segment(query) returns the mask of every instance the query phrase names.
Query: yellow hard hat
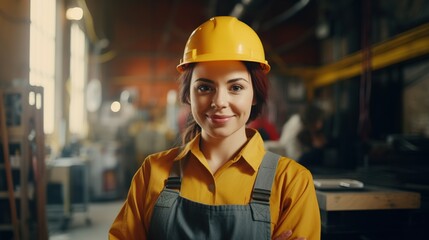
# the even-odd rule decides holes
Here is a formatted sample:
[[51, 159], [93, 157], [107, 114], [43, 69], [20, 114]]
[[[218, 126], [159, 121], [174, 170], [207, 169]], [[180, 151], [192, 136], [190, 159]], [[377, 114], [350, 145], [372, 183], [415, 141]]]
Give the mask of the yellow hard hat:
[[197, 62], [215, 61], [234, 60], [256, 62], [260, 63], [263, 70], [267, 73], [271, 69], [268, 63], [265, 59], [264, 49], [260, 39], [254, 30], [244, 23], [238, 20], [237, 18], [228, 16], [221, 16], [219, 17], [214, 17], [202, 24], [192, 32], [185, 46], [183, 57], [177, 67], [178, 72], [182, 72], [187, 64]]

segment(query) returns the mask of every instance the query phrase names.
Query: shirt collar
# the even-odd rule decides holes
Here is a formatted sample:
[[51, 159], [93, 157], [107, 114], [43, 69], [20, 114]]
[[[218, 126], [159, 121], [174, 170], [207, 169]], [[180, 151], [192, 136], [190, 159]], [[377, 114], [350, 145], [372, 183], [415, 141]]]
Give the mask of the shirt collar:
[[265, 153], [264, 143], [262, 138], [258, 131], [249, 128], [245, 130], [248, 137], [248, 141], [239, 154], [255, 171], [257, 171], [259, 167], [263, 157]]
[[200, 138], [200, 134], [199, 134], [196, 136], [189, 142], [183, 147], [182, 147], [180, 152], [174, 160], [179, 160], [184, 158], [190, 152], [198, 158], [202, 158], [200, 157], [204, 155], [202, 153], [200, 150], [199, 146]]
[[[242, 149], [232, 161], [237, 161], [242, 159], [248, 163], [252, 167], [254, 171], [257, 171], [264, 155], [265, 154], [264, 143], [262, 138], [256, 130], [249, 128], [245, 130], [248, 137], [248, 141]], [[200, 133], [184, 146], [180, 152], [175, 159], [175, 161], [184, 158], [190, 151], [197, 159], [202, 159], [203, 155], [201, 151], [199, 146], [200, 138]]]

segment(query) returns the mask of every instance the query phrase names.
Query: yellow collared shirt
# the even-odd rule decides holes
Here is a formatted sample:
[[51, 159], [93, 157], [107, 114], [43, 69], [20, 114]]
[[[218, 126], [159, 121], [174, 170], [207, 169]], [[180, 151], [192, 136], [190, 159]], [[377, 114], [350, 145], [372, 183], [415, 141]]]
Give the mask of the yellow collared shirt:
[[[257, 131], [248, 129], [252, 136], [239, 153], [232, 159], [225, 164], [213, 175], [210, 171], [206, 160], [199, 147], [200, 135], [188, 143], [183, 150], [179, 153], [177, 148], [152, 155], [147, 158], [136, 173], [132, 181], [126, 201], [112, 225], [109, 234], [109, 239], [146, 239], [146, 235], [149, 229], [151, 214], [158, 197], [164, 186], [165, 179], [167, 179], [173, 162], [181, 159], [186, 156], [188, 160], [183, 170], [183, 176], [181, 188], [181, 196], [196, 202], [213, 205], [238, 204], [245, 205], [249, 203], [258, 168], [265, 153], [263, 140]], [[311, 173], [305, 168], [289, 158], [282, 157], [278, 164], [270, 198], [271, 222], [272, 237], [275, 237], [288, 230], [293, 230], [293, 235], [290, 239], [298, 237], [305, 237], [310, 240], [320, 239], [320, 214]]]

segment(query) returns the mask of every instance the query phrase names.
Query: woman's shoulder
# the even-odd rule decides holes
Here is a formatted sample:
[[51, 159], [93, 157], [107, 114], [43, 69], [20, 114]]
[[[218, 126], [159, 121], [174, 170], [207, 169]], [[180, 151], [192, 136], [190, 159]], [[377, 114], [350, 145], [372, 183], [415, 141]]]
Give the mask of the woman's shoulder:
[[281, 156], [278, 163], [277, 168], [277, 174], [286, 175], [288, 179], [291, 179], [299, 176], [301, 177], [308, 178], [306, 177], [311, 178], [311, 174], [309, 170], [307, 168], [300, 164], [296, 161], [290, 158], [283, 156]]
[[178, 155], [181, 148], [177, 147], [173, 148], [171, 148], [163, 151], [151, 154], [148, 156], [146, 158], [143, 163], [145, 165], [149, 164], [150, 165], [155, 165], [153, 164], [160, 165], [166, 164], [168, 163], [172, 163], [173, 161]]
[[141, 165], [136, 174], [144, 178], [148, 181], [153, 178], [158, 179], [164, 179], [167, 177], [170, 170], [173, 164], [174, 159], [176, 158], [179, 153], [179, 148], [172, 148], [167, 150], [156, 153], [147, 156]]

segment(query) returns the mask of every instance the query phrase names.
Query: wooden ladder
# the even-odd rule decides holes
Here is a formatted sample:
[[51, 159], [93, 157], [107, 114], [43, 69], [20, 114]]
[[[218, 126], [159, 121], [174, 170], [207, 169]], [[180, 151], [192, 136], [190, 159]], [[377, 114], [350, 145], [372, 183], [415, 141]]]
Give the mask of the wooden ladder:
[[5, 169], [9, 201], [11, 214], [11, 225], [13, 232], [13, 240], [20, 240], [19, 231], [19, 224], [17, 215], [17, 211], [15, 199], [14, 188], [12, 173], [12, 169], [9, 156], [9, 141], [6, 123], [6, 119], [5, 106], [3, 99], [4, 99], [3, 91], [0, 90], [0, 127], [1, 139], [3, 150], [3, 154]]

